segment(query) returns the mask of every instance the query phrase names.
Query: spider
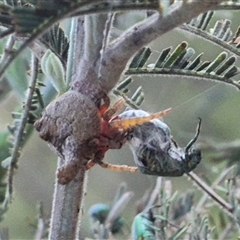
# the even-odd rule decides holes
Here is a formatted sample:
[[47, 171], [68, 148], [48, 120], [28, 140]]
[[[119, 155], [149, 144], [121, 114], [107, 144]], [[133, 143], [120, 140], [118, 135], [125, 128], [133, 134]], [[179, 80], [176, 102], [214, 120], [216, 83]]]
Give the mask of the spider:
[[[142, 110], [127, 110], [115, 117], [112, 117], [116, 112], [120, 108], [125, 104], [122, 100], [116, 103], [113, 107], [108, 109], [110, 103], [109, 98], [106, 98], [99, 111], [102, 123], [102, 132], [99, 141], [98, 150], [94, 158], [88, 162], [86, 169], [93, 167], [96, 163], [105, 168], [116, 171], [136, 172], [140, 170], [143, 174], [162, 176], [181, 176], [185, 173], [189, 173], [190, 171], [194, 170], [201, 160], [201, 151], [193, 146], [197, 140], [200, 133], [201, 124], [201, 120], [200, 118], [194, 138], [189, 142], [185, 148], [179, 147], [176, 141], [173, 140], [170, 129], [167, 124], [158, 119], [169, 113], [171, 110], [170, 108], [154, 114], [150, 114]], [[118, 149], [128, 141], [131, 150], [133, 154], [135, 163], [138, 167], [133, 167], [125, 165], [115, 165], [103, 162], [105, 152], [109, 149]]]
[[120, 117], [120, 115], [113, 117], [114, 114], [125, 105], [125, 101], [122, 99], [116, 102], [113, 106], [109, 109], [110, 101], [107, 95], [103, 99], [104, 103], [99, 110], [99, 114], [101, 121], [101, 133], [100, 135], [96, 153], [93, 159], [87, 163], [86, 170], [92, 168], [95, 164], [99, 164], [101, 167], [116, 171], [138, 172], [138, 167], [133, 167], [125, 165], [116, 165], [103, 162], [104, 154], [110, 149], [119, 149], [128, 141], [128, 137], [129, 133], [135, 126], [139, 126], [154, 119], [162, 117], [170, 112], [171, 108], [167, 109], [163, 111], [152, 114], [148, 114], [148, 116], [136, 116]]

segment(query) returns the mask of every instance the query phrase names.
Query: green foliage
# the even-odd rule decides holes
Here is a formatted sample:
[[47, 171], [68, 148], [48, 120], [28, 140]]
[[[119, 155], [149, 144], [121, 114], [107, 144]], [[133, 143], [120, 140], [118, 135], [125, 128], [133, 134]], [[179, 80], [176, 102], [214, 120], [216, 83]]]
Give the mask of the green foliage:
[[[42, 67], [31, 68], [30, 76], [34, 78], [33, 85], [27, 76], [29, 52], [27, 52], [24, 58], [17, 58], [13, 64], [6, 73], [6, 79], [13, 91], [21, 100], [25, 102], [23, 107], [21, 103], [12, 114], [13, 123], [8, 125], [8, 130], [0, 131], [0, 202], [2, 206], [0, 212], [1, 219], [6, 211], [12, 195], [12, 181], [13, 173], [17, 168], [19, 157], [27, 141], [31, 137], [34, 123], [39, 117], [47, 104], [54, 98], [54, 90], [47, 80], [42, 83], [43, 73], [52, 79], [56, 88], [60, 92], [66, 91], [68, 87], [65, 83], [66, 68], [69, 46], [69, 40], [63, 29], [59, 26], [58, 22], [63, 19], [92, 13], [127, 11], [134, 9], [158, 10], [165, 16], [172, 1], [161, 2], [157, 1], [126, 1], [120, 6], [118, 1], [57, 1], [30, 1], [0, 0], [0, 19], [3, 29], [0, 34], [0, 38], [9, 37], [7, 42], [2, 44], [1, 51], [2, 52], [0, 74], [1, 78], [12, 61], [27, 47], [31, 44], [39, 43], [49, 50], [41, 54]], [[147, 231], [152, 239], [231, 239], [237, 236], [240, 223], [239, 196], [240, 183], [238, 178], [239, 170], [235, 173], [230, 167], [218, 177], [214, 176], [215, 182], [210, 187], [201, 179], [197, 179], [194, 174], [188, 176], [201, 190], [197, 193], [187, 192], [183, 195], [178, 195], [172, 191], [172, 186], [170, 181], [159, 178], [155, 188], [149, 190], [147, 195], [143, 196], [139, 201], [133, 226], [138, 225], [137, 230], [133, 230], [133, 239], [148, 239], [149, 236], [144, 235]], [[152, 62], [151, 56], [153, 50], [149, 47], [145, 47], [135, 55], [125, 73], [128, 78], [118, 83], [112, 93], [123, 98], [128, 106], [138, 110], [144, 99], [144, 94], [141, 86], [132, 85], [136, 90], [133, 95], [129, 97], [134, 75], [174, 76], [180, 79], [187, 77], [203, 80], [209, 80], [228, 84], [240, 89], [238, 60], [240, 56], [240, 26], [236, 30], [232, 29], [230, 20], [219, 20], [212, 24], [214, 12], [210, 11], [181, 26], [180, 29], [217, 45], [222, 48], [223, 52], [216, 53], [216, 57], [207, 61], [201, 59], [205, 57], [203, 53], [196, 55], [197, 49], [189, 47], [189, 43], [183, 41], [175, 48], [171, 47], [161, 50], [156, 61]], [[95, 206], [94, 213], [92, 208], [89, 214], [91, 218], [91, 229], [95, 238], [109, 238], [111, 233], [116, 233], [124, 237], [129, 235], [129, 231], [124, 232], [125, 223], [121, 215], [132, 196], [131, 192], [126, 192], [126, 186], [122, 185], [117, 192], [113, 201], [114, 202]], [[201, 149], [209, 152], [208, 159], [218, 162], [223, 161], [227, 162], [227, 166], [234, 165], [239, 165], [240, 145], [238, 140], [228, 143], [218, 143], [208, 140], [200, 144]], [[217, 9], [239, 9], [240, 1], [227, 1]], [[37, 230], [42, 223], [43, 214], [40, 208]], [[44, 235], [47, 231], [47, 225], [45, 220]], [[12, 33], [17, 34], [17, 38], [12, 37]], [[29, 86], [31, 91], [25, 93]], [[7, 185], [5, 179], [8, 171]], [[15, 71], [16, 67], [22, 71]]]
[[69, 47], [69, 42], [68, 38], [63, 30], [59, 25], [60, 24], [56, 24], [52, 27], [51, 27], [49, 31], [48, 31], [42, 36], [41, 41], [44, 44], [53, 52], [58, 56], [63, 64], [66, 65], [67, 59], [67, 55]]
[[67, 91], [67, 87], [65, 79], [65, 75], [63, 66], [60, 60], [51, 50], [47, 50], [41, 60], [41, 69], [48, 79], [49, 78], [52, 84], [58, 93], [61, 94]]
[[[7, 29], [0, 34], [0, 38], [4, 37], [15, 32], [19, 34], [24, 35], [30, 32], [30, 37], [14, 52], [5, 64], [1, 67], [0, 72], [0, 78], [5, 72], [8, 67], [17, 56], [38, 37], [60, 20], [67, 18], [71, 16], [80, 15], [93, 12], [100, 12], [102, 11], [107, 12], [111, 9], [113, 11], [115, 7], [117, 12], [119, 4], [114, 2], [111, 4], [108, 2], [96, 4], [94, 1], [83, 1], [79, 0], [73, 1], [58, 1], [57, 6], [54, 0], [50, 1], [41, 0], [43, 1], [35, 1], [24, 3], [20, 2], [19, 6], [14, 6], [17, 4], [15, 2], [13, 7], [11, 7], [5, 3], [0, 3], [0, 21]], [[137, 3], [140, 8], [148, 9], [158, 9], [158, 1], [146, 1]], [[136, 4], [133, 2], [128, 3], [128, 1], [124, 6], [126, 10], [134, 8], [135, 10]], [[88, 8], [86, 12], [86, 7]]]
[[103, 204], [99, 203], [94, 205], [89, 209], [88, 214], [90, 219], [91, 229], [93, 236], [98, 239], [107, 239], [110, 237], [110, 233], [114, 235], [117, 234], [123, 234], [123, 228], [125, 224], [124, 220], [121, 216], [122, 211], [123, 211], [130, 200], [133, 196], [133, 192], [127, 192], [126, 189], [126, 184], [122, 183], [119, 187], [111, 204], [112, 205]]
[[218, 20], [213, 27], [208, 30], [207, 31], [207, 26], [208, 26], [213, 16], [213, 12], [212, 11], [201, 15], [197, 18], [193, 19], [190, 23], [182, 25], [180, 28], [193, 34], [199, 37], [201, 37], [205, 40], [215, 44], [232, 54], [239, 58], [240, 54], [239, 49], [240, 45], [238, 41], [238, 38], [240, 34], [240, 30], [239, 26], [233, 35], [233, 31], [231, 28], [231, 21], [227, 19], [223, 20]]
[[[236, 197], [234, 193], [239, 187], [239, 181], [234, 177], [227, 185], [221, 184], [221, 187], [229, 191], [230, 196], [227, 197], [236, 208], [233, 215], [230, 212], [224, 211], [220, 208], [215, 208], [210, 204], [213, 203], [211, 199], [207, 199], [204, 193], [205, 189], [199, 189], [203, 192], [202, 197], [196, 197], [197, 192], [186, 192], [182, 195], [172, 191], [172, 185], [171, 181], [158, 177], [154, 188], [149, 189], [143, 197], [138, 202], [135, 216], [132, 227], [132, 239], [189, 239], [233, 239], [238, 228], [239, 220], [239, 209], [237, 206]], [[107, 225], [102, 221], [98, 214], [98, 219], [91, 223], [91, 225], [95, 230], [95, 239], [98, 239], [97, 235], [102, 228]], [[215, 188], [220, 188], [220, 183], [227, 179], [232, 169], [228, 169], [216, 182]], [[96, 215], [96, 213], [100, 214], [102, 209], [108, 205], [97, 204], [92, 207], [90, 211], [92, 213], [94, 208]], [[98, 229], [95, 228], [97, 221], [98, 223]], [[105, 234], [110, 230], [105, 229]], [[108, 217], [104, 215], [104, 220]], [[201, 210], [202, 214], [197, 211]]]
[[188, 48], [188, 44], [185, 42], [183, 42], [179, 45], [171, 52], [172, 47], [167, 48], [162, 51], [159, 56], [155, 63], [147, 63], [148, 60], [151, 54], [151, 48], [145, 48], [136, 54], [131, 63], [126, 73], [128, 75], [160, 75], [180, 77], [183, 76], [205, 80], [219, 81], [225, 83], [230, 84], [240, 89], [240, 85], [238, 81], [231, 79], [239, 73], [239, 68], [234, 64], [237, 58], [233, 57], [227, 58], [227, 53], [225, 52], [220, 53], [214, 60], [210, 61], [201, 61], [202, 53], [200, 54], [192, 60], [191, 60], [196, 51], [192, 48]]
[[139, 107], [142, 103], [144, 99], [144, 94], [142, 88], [143, 87], [139, 87], [134, 93], [131, 97], [131, 98], [127, 96], [127, 94], [129, 91], [129, 89], [128, 88], [133, 79], [131, 78], [126, 78], [126, 79], [119, 83], [113, 90], [113, 94], [114, 94], [123, 98], [128, 106], [131, 108], [135, 109], [139, 109]]

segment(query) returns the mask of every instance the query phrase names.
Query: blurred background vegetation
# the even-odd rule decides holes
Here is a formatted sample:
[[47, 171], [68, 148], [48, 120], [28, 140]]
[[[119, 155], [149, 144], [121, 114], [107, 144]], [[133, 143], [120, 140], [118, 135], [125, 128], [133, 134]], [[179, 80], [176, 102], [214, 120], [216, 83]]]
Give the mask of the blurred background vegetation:
[[[145, 94], [145, 100], [141, 108], [149, 112], [156, 112], [172, 106], [172, 112], [163, 119], [170, 127], [174, 138], [183, 148], [194, 135], [198, 117], [202, 117], [202, 129], [198, 143], [212, 141], [216, 143], [230, 142], [240, 138], [239, 120], [240, 116], [240, 95], [236, 88], [223, 83], [199, 80], [188, 78], [144, 76], [140, 77], [133, 77], [134, 81], [129, 88], [132, 93], [141, 85]], [[19, 161], [19, 168], [14, 175], [14, 191], [13, 200], [0, 226], [9, 228], [10, 239], [32, 239], [36, 229], [32, 226], [36, 221], [37, 211], [36, 207], [39, 202], [43, 202], [45, 214], [50, 216], [57, 161], [56, 157], [44, 141], [39, 138], [35, 131], [22, 151]], [[156, 177], [144, 175], [140, 173], [117, 173], [96, 166], [89, 171], [87, 196], [85, 200], [85, 215], [83, 222], [84, 235], [90, 237], [90, 232], [87, 211], [95, 203], [111, 203], [112, 197], [120, 183], [126, 182], [129, 190], [134, 192], [134, 196], [123, 215], [126, 220], [126, 225], [130, 228], [134, 216], [136, 211], [134, 203], [144, 194], [145, 190], [155, 183]], [[151, 48], [153, 52], [151, 58], [154, 62], [162, 50], [170, 46], [176, 47], [180, 42], [185, 41], [196, 50], [196, 55], [204, 51], [203, 60], [216, 58], [222, 49], [184, 31], [178, 29], [166, 34], [152, 43]], [[195, 171], [200, 176], [209, 184], [227, 167], [227, 161], [212, 161], [211, 154], [203, 150], [203, 159]], [[22, 89], [18, 88], [19, 92], [11, 91], [1, 98], [0, 111], [0, 126], [2, 130], [12, 121], [11, 112], [24, 101], [21, 95]], [[15, 82], [15, 78], [21, 79], [20, 86], [27, 90], [27, 82], [26, 75], [22, 69], [28, 69], [27, 60], [30, 54], [26, 52], [12, 66], [8, 76], [14, 80], [11, 84]], [[144, 18], [144, 13], [135, 12], [126, 14], [118, 14], [116, 18], [114, 36], [118, 35], [124, 29]], [[133, 157], [127, 145], [120, 150], [112, 150], [107, 153], [105, 161], [110, 163], [134, 165]], [[228, 11], [220, 11], [215, 13], [214, 17], [208, 27], [213, 27], [215, 20], [226, 19], [232, 20], [232, 29], [237, 29], [240, 21], [240, 14]], [[179, 178], [171, 178], [174, 190], [181, 192], [188, 190], [196, 191], [196, 186], [184, 176]], [[63, 21], [62, 26], [68, 29], [68, 21]], [[240, 155], [237, 156], [239, 162]]]

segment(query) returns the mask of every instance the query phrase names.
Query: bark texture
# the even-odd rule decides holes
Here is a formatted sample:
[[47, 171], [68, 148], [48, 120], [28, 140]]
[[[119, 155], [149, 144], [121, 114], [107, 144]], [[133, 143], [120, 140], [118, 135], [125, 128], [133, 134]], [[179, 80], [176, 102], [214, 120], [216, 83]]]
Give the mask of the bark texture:
[[62, 160], [64, 160], [62, 165], [58, 170], [58, 183], [65, 184], [69, 182], [77, 175], [78, 171], [86, 165], [87, 161], [93, 158], [97, 148], [96, 148], [98, 140], [97, 139], [100, 134], [100, 119], [98, 116], [98, 109], [95, 103], [85, 95], [76, 91], [69, 91], [59, 97], [49, 105], [44, 112], [42, 118], [35, 123], [35, 127], [40, 133], [40, 137], [47, 141]]

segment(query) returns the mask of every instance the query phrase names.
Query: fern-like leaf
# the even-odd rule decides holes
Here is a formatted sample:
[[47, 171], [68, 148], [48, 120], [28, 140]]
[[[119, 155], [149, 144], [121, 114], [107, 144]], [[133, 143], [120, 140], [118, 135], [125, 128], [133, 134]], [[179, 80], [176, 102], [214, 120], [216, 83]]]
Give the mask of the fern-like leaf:
[[150, 48], [145, 49], [141, 50], [141, 54], [137, 53], [125, 74], [128, 75], [170, 75], [178, 77], [188, 77], [200, 79], [210, 80], [217, 81], [229, 84], [234, 86], [240, 89], [240, 82], [231, 78], [240, 73], [239, 68], [234, 65], [236, 58], [232, 56], [228, 58], [227, 52], [220, 53], [214, 60], [202, 62], [201, 60], [202, 54], [199, 55], [192, 60], [193, 56], [195, 52], [193, 48], [188, 48], [188, 44], [185, 42], [183, 42], [178, 46], [171, 52], [171, 48], [164, 49], [160, 54], [159, 57], [155, 63], [151, 63], [145, 64], [149, 59], [144, 58], [144, 65], [135, 64], [143, 61], [143, 56], [147, 49], [149, 57], [152, 54], [149, 54]]
[[226, 1], [221, 4], [214, 9], [216, 10], [239, 10], [240, 8], [240, 1], [238, 0], [229, 0], [227, 1]]
[[49, 31], [42, 36], [41, 41], [45, 44], [46, 44], [48, 48], [50, 48], [52, 52], [53, 52], [58, 56], [59, 56], [62, 61], [62, 63], [66, 63], [67, 59], [67, 55], [69, 46], [69, 42], [68, 38], [65, 33], [63, 29], [58, 25], [60, 24], [55, 24]]
[[189, 23], [188, 24], [184, 24], [180, 27], [181, 29], [189, 32], [199, 37], [199, 36], [208, 41], [217, 45], [230, 53], [235, 55], [238, 58], [240, 58], [240, 48], [239, 40], [240, 32], [240, 27], [236, 30], [234, 34], [231, 28], [231, 21], [227, 19], [223, 20], [220, 20], [216, 21], [215, 25], [208, 31], [206, 29], [209, 24], [211, 19], [213, 15], [213, 11], [206, 13], [201, 15], [194, 19]]
[[5, 198], [3, 202], [1, 211], [0, 212], [0, 217], [1, 217], [8, 207], [8, 205], [11, 201], [12, 194], [13, 188], [13, 175], [14, 171], [17, 167], [17, 162], [20, 155], [20, 150], [22, 146], [23, 140], [26, 134], [25, 129], [29, 119], [29, 114], [36, 109], [32, 103], [35, 86], [37, 81], [38, 65], [38, 60], [34, 57], [33, 57], [30, 86], [26, 97], [26, 101], [24, 105], [24, 107], [23, 114], [14, 113], [12, 115], [14, 119], [14, 126], [9, 128], [10, 131], [13, 136], [12, 147], [10, 151], [11, 156], [7, 158], [1, 162], [2, 166], [8, 168], [8, 181], [6, 191]]
[[139, 107], [142, 103], [144, 99], [144, 94], [141, 86], [135, 91], [131, 97], [129, 97], [126, 95], [129, 91], [127, 87], [133, 80], [134, 79], [130, 78], [131, 77], [127, 78], [121, 82], [113, 89], [113, 93], [114, 95], [122, 97], [125, 101], [127, 105], [131, 108], [135, 109], [139, 109]]
[[[17, 31], [18, 34], [25, 34], [29, 33], [30, 37], [14, 52], [5, 64], [1, 66], [0, 73], [0, 79], [8, 67], [17, 56], [33, 41], [56, 23], [65, 18], [71, 17], [78, 14], [86, 14], [85, 10], [90, 9], [96, 7], [96, 1], [83, 1], [79, 0], [71, 1], [58, 1], [57, 5], [55, 1], [48, 1], [42, 0], [40, 1], [34, 1], [31, 3], [23, 6], [17, 7], [11, 7], [5, 3], [0, 3], [0, 21], [7, 29], [0, 34], [0, 38]], [[125, 10], [134, 9], [140, 4], [144, 9], [148, 9], [149, 5], [153, 9], [158, 10], [158, 1], [147, 0], [147, 1], [137, 3], [134, 1], [131, 6], [126, 5], [124, 4], [120, 6], [122, 8], [126, 7]], [[119, 3], [117, 2], [101, 2], [98, 4], [105, 7], [101, 10], [104, 12], [108, 12], [116, 7], [115, 11], [119, 10]], [[83, 12], [81, 13], [81, 9]]]

